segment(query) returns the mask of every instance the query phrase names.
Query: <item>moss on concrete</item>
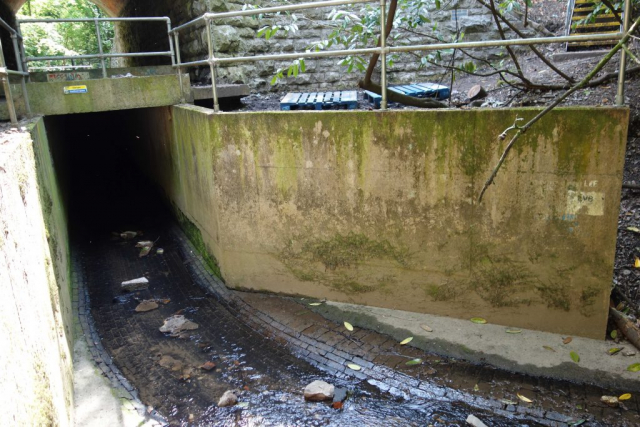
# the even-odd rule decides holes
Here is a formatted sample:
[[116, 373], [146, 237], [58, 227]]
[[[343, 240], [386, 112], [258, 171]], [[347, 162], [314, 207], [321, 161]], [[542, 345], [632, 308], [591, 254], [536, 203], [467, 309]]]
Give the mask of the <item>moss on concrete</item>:
[[212, 273], [223, 281], [222, 275], [217, 261], [210, 253], [202, 237], [202, 234], [200, 230], [178, 207], [174, 205], [174, 211], [179, 224], [193, 245], [203, 258], [211, 273]]

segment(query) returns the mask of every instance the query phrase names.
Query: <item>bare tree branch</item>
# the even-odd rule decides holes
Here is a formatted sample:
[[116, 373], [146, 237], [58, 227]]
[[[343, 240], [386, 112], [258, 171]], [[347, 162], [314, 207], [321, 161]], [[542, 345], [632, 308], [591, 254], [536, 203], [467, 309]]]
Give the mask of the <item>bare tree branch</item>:
[[[587, 74], [581, 81], [558, 97], [555, 101], [548, 106], [522, 127], [516, 127], [518, 130], [505, 149], [490, 176], [485, 183], [478, 198], [478, 203], [481, 203], [483, 197], [487, 189], [493, 182], [500, 168], [504, 162], [508, 154], [514, 145], [519, 139], [530, 127], [541, 119], [572, 94], [578, 90], [586, 86], [593, 78], [611, 59], [622, 47], [629, 39], [632, 33], [637, 29], [640, 24], [640, 17], [638, 17], [629, 30], [625, 34], [621, 40], [610, 50], [606, 56], [602, 58], [592, 71]], [[501, 136], [507, 136], [504, 132]]]

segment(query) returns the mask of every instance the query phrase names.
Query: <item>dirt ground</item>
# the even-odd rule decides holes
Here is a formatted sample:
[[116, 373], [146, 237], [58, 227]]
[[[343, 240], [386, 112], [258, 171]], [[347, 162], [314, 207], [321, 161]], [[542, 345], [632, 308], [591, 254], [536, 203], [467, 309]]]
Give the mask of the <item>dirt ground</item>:
[[[640, 313], [640, 269], [634, 268], [634, 260], [640, 256], [640, 232], [629, 231], [628, 227], [640, 227], [640, 190], [624, 188], [622, 192], [614, 276], [612, 286], [612, 300], [615, 305], [623, 303], [623, 308], [635, 321]], [[488, 94], [480, 108], [495, 107], [546, 106], [565, 90], [540, 90], [526, 91], [504, 84], [497, 75], [488, 76], [474, 75], [458, 75], [455, 80], [450, 101], [445, 101], [452, 108], [476, 108], [465, 103], [469, 89], [475, 85], [482, 85]], [[640, 73], [635, 73], [626, 79], [625, 100], [631, 111], [624, 176], [624, 182], [628, 184], [640, 184]], [[566, 10], [566, 2], [553, 0], [534, 0], [528, 16], [556, 35], [563, 35]], [[617, 78], [614, 77], [599, 86], [576, 91], [562, 105], [590, 105], [611, 106], [615, 104]], [[532, 82], [540, 84], [562, 84], [567, 83], [526, 48], [522, 48], [518, 56], [523, 72]], [[553, 62], [559, 69], [579, 82], [601, 59], [601, 55], [590, 58], [583, 58]], [[239, 111], [279, 110], [279, 102], [285, 93], [255, 94], [243, 99]], [[564, 45], [545, 45], [538, 48], [550, 60], [555, 53], [565, 52]], [[617, 54], [595, 78], [608, 74], [615, 74], [619, 65], [619, 57]], [[371, 110], [375, 107], [364, 99], [364, 91], [358, 90], [359, 109]], [[632, 52], [640, 52], [640, 39], [635, 39], [629, 44]], [[478, 68], [476, 74], [488, 74], [492, 69], [488, 66]], [[414, 109], [391, 102], [389, 109]], [[627, 68], [639, 67], [630, 60]]]

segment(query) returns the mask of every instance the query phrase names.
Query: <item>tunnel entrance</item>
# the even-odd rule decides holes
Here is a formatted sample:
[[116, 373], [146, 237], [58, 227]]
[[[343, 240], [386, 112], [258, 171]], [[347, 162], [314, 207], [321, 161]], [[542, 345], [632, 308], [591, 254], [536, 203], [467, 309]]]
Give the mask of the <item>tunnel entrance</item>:
[[[203, 287], [203, 277], [195, 275], [189, 266], [193, 261], [184, 250], [171, 211], [140, 170], [146, 154], [135, 151], [135, 139], [139, 138], [126, 111], [80, 115], [47, 117], [45, 121], [55, 163], [59, 172], [68, 209], [72, 251], [78, 254], [85, 285], [88, 289], [91, 315], [95, 321], [98, 336], [115, 365], [138, 392], [143, 403], [153, 408], [172, 425], [232, 425], [257, 423], [261, 425], [339, 425], [398, 426], [425, 425], [434, 421], [462, 422], [470, 411], [465, 405], [445, 402], [403, 401], [363, 381], [318, 370], [298, 354], [257, 332], [238, 315], [237, 308]], [[353, 393], [340, 412], [327, 404], [306, 404], [300, 390], [316, 378], [326, 380]], [[164, 320], [175, 315], [183, 315], [198, 325], [197, 329], [169, 336], [158, 331]], [[225, 390], [235, 390], [243, 405], [233, 408], [218, 408], [216, 403]], [[151, 282], [146, 289], [123, 293], [120, 282], [145, 276]], [[155, 241], [153, 252], [141, 258], [135, 241], [142, 239]], [[159, 308], [148, 312], [135, 312], [143, 301], [156, 303]], [[140, 232], [136, 239], [124, 240], [118, 234], [125, 231]], [[494, 425], [509, 425], [509, 420], [490, 415]]]

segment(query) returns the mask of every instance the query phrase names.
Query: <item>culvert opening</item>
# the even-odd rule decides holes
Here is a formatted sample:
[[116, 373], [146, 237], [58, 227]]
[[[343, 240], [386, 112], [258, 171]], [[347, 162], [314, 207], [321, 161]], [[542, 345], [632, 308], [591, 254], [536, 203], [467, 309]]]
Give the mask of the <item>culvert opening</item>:
[[[102, 342], [108, 357], [138, 392], [143, 403], [154, 408], [173, 425], [367, 425], [371, 426], [424, 425], [435, 422], [461, 423], [470, 412], [482, 415], [482, 411], [461, 404], [442, 401], [402, 400], [399, 395], [384, 393], [367, 383], [319, 370], [284, 347], [256, 332], [239, 317], [233, 306], [214, 296], [203, 287], [190, 268], [195, 261], [183, 252], [172, 230], [174, 222], [166, 206], [142, 172], [145, 157], [152, 154], [136, 151], [137, 134], [132, 112], [114, 112], [46, 118], [46, 124], [54, 158], [61, 176], [69, 215], [69, 229], [73, 239], [73, 251], [79, 254], [81, 271], [90, 297], [89, 311], [96, 323], [96, 336], [90, 339]], [[342, 411], [328, 405], [305, 403], [301, 389], [318, 378], [352, 391]], [[181, 314], [198, 325], [197, 329], [171, 336], [158, 331], [165, 319]], [[236, 390], [242, 405], [231, 408], [218, 408], [217, 401], [226, 390]], [[147, 288], [123, 292], [121, 282], [141, 277], [150, 280]], [[142, 258], [136, 244], [138, 240], [154, 240], [153, 250]], [[495, 425], [510, 425], [511, 421], [494, 415], [484, 414]], [[158, 307], [148, 312], [135, 312], [143, 301], [155, 303]], [[143, 232], [132, 239], [123, 239], [119, 233], [127, 231]]]

